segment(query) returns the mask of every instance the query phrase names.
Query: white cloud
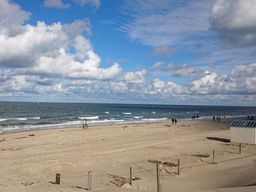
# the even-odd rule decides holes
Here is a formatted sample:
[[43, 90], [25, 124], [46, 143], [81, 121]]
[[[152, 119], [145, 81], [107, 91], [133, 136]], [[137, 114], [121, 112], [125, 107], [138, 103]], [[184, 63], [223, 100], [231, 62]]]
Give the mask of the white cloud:
[[76, 20], [71, 23], [67, 24], [64, 24], [62, 25], [63, 29], [68, 36], [73, 39], [74, 38], [78, 35], [83, 34], [83, 33], [90, 34], [91, 32], [91, 25], [89, 21], [90, 20], [85, 19], [83, 20]]
[[94, 7], [99, 8], [101, 3], [100, 0], [74, 0], [75, 2], [81, 5], [87, 5], [96, 6]]
[[192, 82], [192, 86], [191, 90], [197, 92], [195, 93], [206, 94], [210, 93], [213, 89], [215, 92], [216, 88], [220, 82], [219, 80], [221, 80], [219, 76], [215, 73], [209, 73], [200, 79], [195, 80]]
[[32, 83], [28, 81], [27, 82], [27, 77], [24, 75], [18, 75], [10, 78], [6, 81], [5, 82], [0, 84], [0, 92], [17, 92], [21, 91], [22, 92], [30, 92], [35, 86], [36, 85]]
[[13, 36], [9, 36], [3, 33], [0, 33], [0, 45], [1, 43], [0, 52], [0, 66], [13, 67], [24, 67], [35, 64], [35, 60], [42, 55], [53, 52], [55, 51], [56, 47], [65, 46], [66, 42], [68, 39], [67, 35], [62, 31], [62, 27], [59, 23], [48, 26], [43, 22], [38, 22], [36, 26], [29, 25], [25, 25], [20, 33]]
[[20, 28], [20, 27], [24, 22], [24, 21], [28, 19], [30, 15], [30, 13], [22, 10], [20, 6], [14, 3], [12, 3], [8, 0], [1, 0], [0, 3], [0, 33], [8, 34], [9, 35], [13, 35], [19, 32]]
[[76, 51], [75, 55], [78, 60], [81, 61], [85, 60], [88, 57], [86, 53], [91, 50], [92, 50], [92, 47], [88, 39], [85, 39], [82, 35], [81, 37], [80, 35], [76, 37], [74, 41], [74, 47]]
[[190, 77], [194, 76], [198, 74], [203, 71], [199, 68], [195, 68], [186, 64], [181, 65], [173, 64], [168, 64], [168, 65], [163, 62], [159, 61], [155, 63], [154, 63], [151, 68], [152, 70], [157, 71], [166, 72], [176, 77]]
[[54, 77], [54, 76], [72, 78], [103, 79], [111, 79], [117, 76], [121, 70], [119, 64], [115, 63], [108, 68], [101, 68], [100, 66], [101, 58], [94, 52], [90, 41], [80, 34], [90, 31], [89, 25], [87, 21], [77, 20], [70, 24], [55, 23], [51, 25], [48, 25], [43, 22], [38, 22], [35, 26], [27, 24], [22, 26], [20, 33], [10, 36], [6, 33], [0, 32], [0, 66], [16, 68], [21, 68], [20, 70], [16, 70], [16, 73], [29, 74], [36, 74]]
[[128, 83], [137, 84], [141, 84], [145, 82], [145, 77], [147, 73], [146, 74], [146, 70], [140, 70], [142, 71], [130, 72], [126, 73], [125, 77], [124, 75], [124, 80]]
[[169, 56], [173, 54], [174, 53], [172, 49], [170, 47], [166, 46], [161, 46], [163, 47], [157, 47], [153, 50], [152, 55], [155, 56], [160, 56], [158, 55], [162, 56], [160, 55], [165, 56]]
[[[17, 94], [62, 94], [77, 93], [76, 85], [82, 90], [81, 86], [86, 85], [91, 87], [95, 86], [96, 90], [102, 88], [101, 80], [108, 80], [116, 78], [121, 73], [121, 68], [118, 63], [113, 63], [111, 66], [103, 68], [100, 66], [101, 62], [101, 58], [94, 51], [90, 40], [86, 38], [86, 34], [90, 34], [90, 24], [88, 20], [76, 20], [72, 23], [68, 24], [54, 23], [49, 25], [44, 22], [39, 22], [35, 25], [27, 24], [23, 23], [30, 14], [24, 11], [16, 4], [12, 4], [5, 0], [0, 2], [3, 8], [10, 12], [0, 12], [4, 18], [0, 17], [1, 28], [0, 33], [0, 67], [1, 79], [0, 94], [6, 93]], [[10, 24], [13, 19], [12, 14], [18, 18], [14, 23], [20, 28], [13, 33], [10, 33]], [[121, 89], [121, 83], [111, 85], [116, 90]]]
[[64, 9], [70, 7], [70, 4], [66, 3], [63, 3], [62, 0], [44, 0], [44, 5], [47, 7], [51, 8], [55, 8]]
[[185, 64], [183, 65], [178, 65], [171, 64], [167, 65], [164, 69], [166, 71], [170, 72], [172, 75], [180, 77], [188, 77], [196, 75], [196, 74], [202, 70], [198, 69], [196, 71], [196, 69], [190, 66]]
[[255, 76], [256, 68], [256, 63], [250, 63], [252, 64], [242, 65], [237, 65], [232, 71], [231, 75], [237, 77], [245, 76], [248, 77], [248, 75], [251, 76]]
[[64, 93], [67, 91], [63, 88], [63, 84], [61, 83], [57, 83], [59, 84], [55, 84], [52, 88], [53, 92], [58, 93]]
[[161, 68], [164, 64], [164, 62], [160, 61], [158, 61], [154, 63], [151, 68], [153, 70], [157, 70]]
[[99, 66], [100, 62], [100, 58], [92, 50], [88, 50], [85, 54], [87, 59], [81, 62], [77, 60], [71, 55], [67, 53], [64, 49], [60, 49], [58, 54], [51, 57], [47, 56], [40, 57], [37, 63], [30, 71], [32, 73], [44, 74], [46, 75], [48, 74], [54, 76], [74, 78], [98, 79], [111, 79], [115, 77], [119, 74], [121, 70], [119, 64], [115, 63], [108, 68], [100, 68]]
[[191, 90], [192, 91], [197, 94], [209, 94], [213, 95], [216, 94], [223, 95], [228, 94], [226, 95], [238, 94], [247, 95], [256, 93], [256, 85], [255, 87], [256, 80], [255, 76], [256, 64], [252, 62], [252, 64], [243, 65], [239, 65], [234, 68], [229, 74], [225, 75], [221, 75], [214, 73], [206, 73], [202, 78], [192, 81], [192, 85]]
[[176, 84], [172, 82], [168, 82], [162, 81], [159, 79], [154, 79], [153, 83], [152, 84], [148, 90], [148, 94], [172, 95], [181, 95], [186, 93], [186, 92], [185, 88]]
[[213, 7], [210, 20], [212, 29], [219, 33], [219, 34], [227, 43], [238, 46], [255, 46], [256, 44], [256, 0], [217, 0]]
[[118, 93], [123, 93], [128, 92], [129, 89], [126, 83], [122, 82], [110, 82], [110, 88], [113, 92]]
[[181, 40], [184, 40], [200, 32], [204, 32], [208, 30], [209, 26], [208, 18], [209, 14], [209, 10], [212, 4], [212, 0], [208, 1], [174, 1], [166, 0], [156, 1], [150, 0], [142, 1], [137, 0], [128, 2], [125, 8], [125, 13], [133, 17], [135, 19], [121, 27], [121, 31], [126, 31], [129, 35], [131, 39], [137, 40], [146, 45], [154, 47], [166, 47], [171, 46]]
[[255, 95], [256, 91], [256, 80], [255, 75], [256, 67], [256, 63], [250, 63], [252, 64], [242, 65], [237, 65], [232, 71], [230, 75], [236, 82], [237, 84], [237, 92], [241, 92], [254, 93]]

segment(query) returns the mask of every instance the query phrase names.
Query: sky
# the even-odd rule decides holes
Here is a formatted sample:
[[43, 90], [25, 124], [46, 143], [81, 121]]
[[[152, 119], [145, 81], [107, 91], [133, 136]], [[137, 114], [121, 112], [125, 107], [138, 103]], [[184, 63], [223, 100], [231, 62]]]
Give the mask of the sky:
[[256, 106], [256, 0], [119, 0], [0, 0], [0, 101], [70, 102], [121, 103], [177, 104], [196, 105], [237, 105]]

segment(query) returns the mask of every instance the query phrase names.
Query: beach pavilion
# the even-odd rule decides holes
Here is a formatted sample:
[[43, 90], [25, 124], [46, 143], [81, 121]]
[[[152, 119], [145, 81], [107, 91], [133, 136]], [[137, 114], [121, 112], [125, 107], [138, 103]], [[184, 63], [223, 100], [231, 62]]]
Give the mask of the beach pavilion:
[[243, 143], [252, 144], [256, 144], [256, 120], [234, 120], [230, 123], [231, 131], [231, 142]]

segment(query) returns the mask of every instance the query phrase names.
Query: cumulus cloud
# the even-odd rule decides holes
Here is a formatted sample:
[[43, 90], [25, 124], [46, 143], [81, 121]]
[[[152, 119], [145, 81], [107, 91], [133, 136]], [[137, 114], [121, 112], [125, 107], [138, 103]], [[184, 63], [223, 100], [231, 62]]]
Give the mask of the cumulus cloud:
[[23, 26], [22, 31], [14, 36], [10, 36], [4, 33], [0, 33], [0, 45], [1, 43], [0, 52], [0, 66], [13, 67], [23, 67], [27, 66], [34, 65], [37, 58], [46, 53], [54, 51], [57, 47], [65, 45], [68, 38], [66, 34], [62, 30], [61, 24], [55, 24], [48, 26], [43, 22], [38, 22], [36, 26], [28, 25]]
[[248, 46], [256, 46], [256, 11], [255, 13], [256, 5], [256, 0], [217, 0], [212, 9], [210, 20], [211, 28], [216, 31], [225, 42], [232, 45], [245, 47]]
[[140, 70], [142, 71], [130, 72], [126, 73], [125, 77], [124, 75], [124, 80], [128, 83], [137, 84], [141, 84], [145, 82], [145, 77], [147, 73], [146, 74], [146, 70]]
[[252, 64], [242, 65], [237, 65], [232, 71], [230, 76], [235, 79], [235, 80], [237, 83], [237, 91], [252, 93], [256, 94], [256, 79], [255, 75], [256, 67], [256, 63], [250, 63]]
[[205, 73], [205, 74], [202, 78], [192, 81], [192, 85], [191, 89], [194, 93], [199, 94], [212, 94], [210, 95], [219, 94], [228, 94], [226, 95], [238, 94], [247, 95], [256, 93], [256, 85], [255, 87], [256, 80], [255, 75], [254, 73], [256, 68], [256, 64], [252, 62], [252, 64], [243, 65], [239, 65], [234, 68], [230, 73], [226, 75], [222, 75], [215, 73]]
[[[9, 12], [1, 11], [0, 13], [4, 17], [0, 17], [0, 21], [1, 25], [0, 30], [0, 79], [1, 83], [0, 88], [0, 93], [2, 96], [10, 93], [11, 95], [30, 94], [62, 94], [77, 93], [76, 86], [83, 87], [78, 84], [79, 81], [85, 83], [85, 81], [97, 84], [97, 81], [108, 80], [116, 78], [121, 73], [121, 68], [118, 63], [114, 63], [110, 66], [105, 68], [101, 67], [101, 59], [93, 49], [93, 47], [87, 35], [90, 34], [90, 24], [88, 20], [75, 20], [74, 22], [66, 24], [59, 23], [47, 24], [42, 21], [34, 25], [28, 24], [24, 24], [25, 20], [29, 17], [30, 13], [24, 11], [17, 5], [5, 0], [0, 2], [0, 9], [5, 8]], [[10, 24], [13, 19], [12, 14], [19, 19], [13, 21], [19, 30], [14, 31]]]
[[12, 35], [13, 35], [19, 32], [20, 31], [20, 27], [24, 22], [24, 21], [28, 19], [31, 14], [32, 13], [27, 12], [22, 10], [20, 6], [7, 0], [1, 0], [0, 3], [0, 32], [5, 34]]
[[[62, 25], [61, 23], [57, 23], [50, 25], [48, 25], [43, 22], [38, 22], [36, 26], [28, 25], [24, 25], [21, 32], [14, 36], [8, 36], [8, 34], [0, 33], [0, 66], [18, 68], [24, 68], [20, 71], [23, 73], [41, 74], [52, 76], [63, 76], [73, 78], [80, 78], [111, 79], [118, 75], [121, 70], [119, 64], [116, 63], [108, 68], [100, 68], [100, 57], [94, 52], [90, 41], [80, 34], [81, 33], [88, 30], [87, 22], [81, 21], [75, 21], [74, 23]], [[73, 30], [75, 26], [82, 28], [80, 29]], [[69, 52], [67, 51], [72, 48], [74, 52]]]
[[110, 90], [115, 93], [123, 93], [128, 92], [129, 89], [127, 84], [124, 82], [110, 82]]
[[73, 78], [77, 78], [98, 79], [111, 79], [115, 77], [119, 74], [121, 70], [119, 64], [115, 63], [110, 67], [105, 69], [99, 67], [100, 59], [98, 55], [91, 50], [89, 50], [85, 53], [87, 57], [86, 60], [82, 61], [82, 62], [75, 60], [73, 56], [69, 55], [64, 49], [61, 49], [58, 54], [52, 57], [44, 56], [39, 59], [37, 64], [29, 71], [32, 73], [44, 74], [48, 74], [61, 77], [61, 76]]
[[186, 92], [185, 88], [172, 82], [166, 82], [159, 79], [154, 79], [154, 82], [153, 80], [152, 84], [147, 91], [148, 94], [155, 94], [172, 95], [185, 94]]
[[44, 0], [44, 6], [47, 7], [52, 8], [65, 9], [71, 6], [69, 5], [71, 4], [65, 3], [63, 3], [62, 0]]
[[31, 82], [30, 83], [27, 79], [27, 76], [23, 75], [18, 75], [10, 78], [6, 81], [0, 85], [0, 92], [5, 92], [9, 93], [16, 92], [23, 92], [28, 93], [32, 91], [35, 86], [36, 85]]

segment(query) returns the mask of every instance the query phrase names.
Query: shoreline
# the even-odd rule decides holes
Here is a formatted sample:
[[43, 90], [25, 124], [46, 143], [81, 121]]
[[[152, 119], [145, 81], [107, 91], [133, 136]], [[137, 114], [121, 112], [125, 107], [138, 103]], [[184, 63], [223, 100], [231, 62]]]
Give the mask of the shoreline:
[[[32, 131], [36, 131], [56, 129], [69, 129], [82, 128], [83, 122], [83, 120], [82, 119], [80, 124], [68, 124], [64, 126], [63, 124], [65, 124], [68, 122], [57, 124], [42, 125], [35, 126], [31, 128], [26, 128], [22, 129], [22, 127], [20, 128], [16, 128], [10, 127], [9, 126], [10, 130], [0, 130], [0, 135], [2, 135], [10, 133], [27, 132]], [[124, 125], [144, 124], [159, 123], [163, 122], [167, 122], [172, 123], [171, 121], [173, 121], [171, 119], [155, 120], [151, 119], [153, 120], [143, 121], [144, 120], [139, 121], [133, 120], [135, 121], [125, 121], [113, 123], [90, 123], [90, 121], [87, 121], [89, 127], [109, 126], [117, 125], [121, 125], [126, 126]], [[202, 120], [211, 121], [212, 119], [212, 117], [208, 116], [204, 116], [202, 117], [196, 118], [194, 119], [190, 118], [178, 119], [179, 123], [181, 121], [191, 121]], [[240, 119], [247, 119], [247, 116], [243, 115], [238, 115], [232, 116], [226, 115], [228, 116], [221, 116], [221, 119], [224, 120], [228, 119], [231, 120], [235, 118]], [[3, 129], [8, 129], [8, 125], [7, 127], [3, 127]], [[42, 128], [40, 127], [43, 126]]]

